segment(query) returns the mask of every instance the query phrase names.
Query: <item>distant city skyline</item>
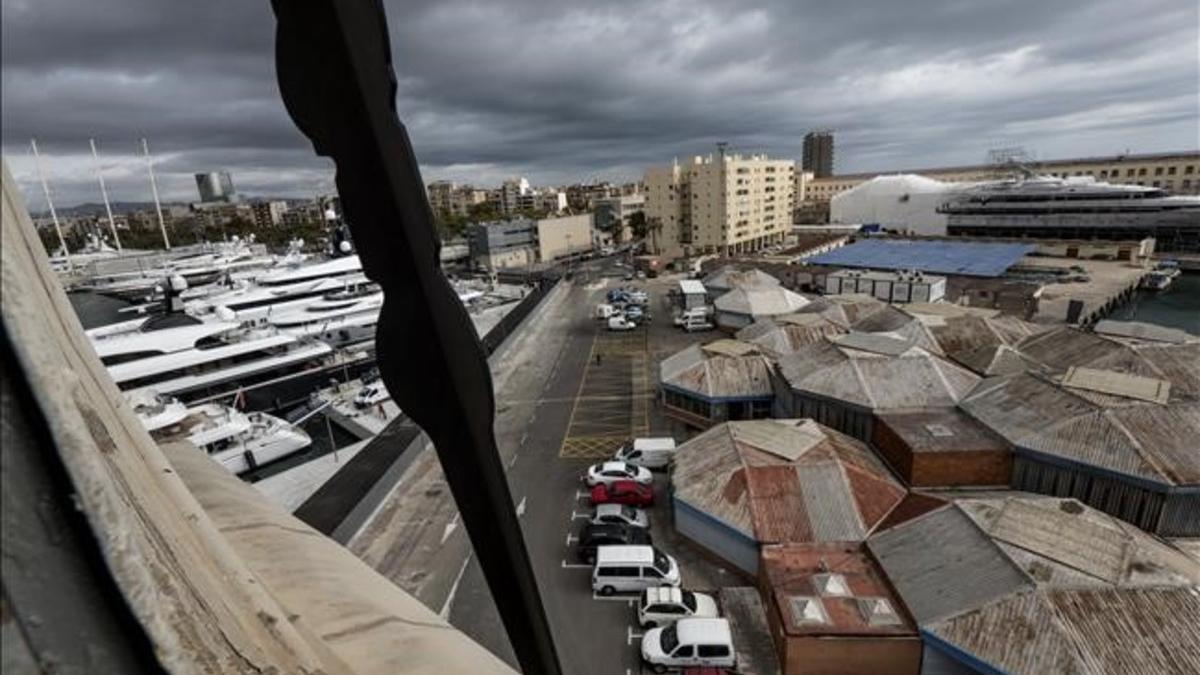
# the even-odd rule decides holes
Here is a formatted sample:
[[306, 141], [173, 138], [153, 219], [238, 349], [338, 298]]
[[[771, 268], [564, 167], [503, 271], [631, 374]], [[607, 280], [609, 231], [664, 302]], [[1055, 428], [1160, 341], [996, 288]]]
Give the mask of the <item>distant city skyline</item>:
[[[949, 0], [818, 10], [798, 4], [752, 6], [711, 1], [642, 3], [621, 9], [569, 3], [548, 8], [528, 0], [493, 5], [451, 0], [434, 3], [387, 3], [399, 83], [398, 110], [412, 137], [425, 182], [446, 179], [491, 186], [519, 174], [540, 185], [639, 178], [647, 167], [712, 151], [719, 140], [736, 150], [799, 160], [804, 133], [824, 127], [836, 132], [838, 173], [981, 163], [994, 146], [1022, 145], [1043, 159], [1105, 154], [1196, 150], [1200, 137], [1197, 5], [1163, 0], [1133, 6], [1113, 0], [968, 6]], [[3, 151], [34, 210], [44, 208], [28, 152], [29, 137], [37, 137], [58, 206], [99, 200], [87, 138], [96, 137], [113, 200], [142, 201], [150, 198], [144, 164], [134, 151], [138, 137], [149, 138], [164, 199], [188, 202], [195, 193], [194, 173], [223, 166], [246, 194], [299, 198], [333, 191], [333, 170], [295, 129], [279, 101], [273, 66], [273, 21], [268, 4], [221, 0], [195, 5], [109, 0], [86, 3], [5, 0], [2, 7]]]

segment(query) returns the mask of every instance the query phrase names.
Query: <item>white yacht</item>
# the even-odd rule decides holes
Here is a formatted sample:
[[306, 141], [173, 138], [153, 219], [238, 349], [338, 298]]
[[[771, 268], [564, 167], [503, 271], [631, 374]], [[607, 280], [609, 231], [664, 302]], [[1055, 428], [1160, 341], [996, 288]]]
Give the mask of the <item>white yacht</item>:
[[230, 406], [219, 404], [210, 404], [189, 408], [174, 398], [153, 392], [144, 395], [136, 393], [125, 395], [142, 424], [158, 440], [169, 440], [182, 437], [208, 453], [216, 461], [235, 474], [239, 474], [303, 450], [311, 444], [311, 439], [305, 431], [274, 416], [259, 412], [244, 413]]
[[167, 429], [182, 422], [189, 414], [185, 405], [173, 397], [163, 395], [151, 389], [147, 389], [137, 392], [126, 393], [126, 400], [131, 406], [146, 430], [152, 433]]
[[347, 280], [363, 280], [360, 261], [357, 256], [348, 256], [319, 263], [262, 275], [253, 282], [223, 293], [212, 294], [186, 303], [187, 311], [200, 317], [215, 312], [221, 307], [228, 308], [240, 321], [263, 321], [274, 313], [301, 307], [329, 293], [343, 290]]
[[127, 391], [148, 388], [188, 401], [230, 395], [239, 390], [285, 382], [322, 368], [334, 350], [325, 343], [300, 339], [268, 328], [244, 328], [235, 323], [217, 322], [97, 339], [92, 342], [117, 385]]
[[346, 281], [341, 290], [326, 293], [321, 299], [297, 308], [274, 313], [266, 320], [281, 331], [290, 335], [313, 337], [338, 347], [373, 339], [383, 301], [383, 294], [377, 285], [362, 277]]
[[182, 424], [188, 440], [208, 453], [213, 459], [235, 474], [240, 474], [301, 451], [311, 445], [311, 439], [305, 431], [274, 416], [261, 412], [244, 413], [226, 405], [208, 404], [187, 410], [189, 414]]

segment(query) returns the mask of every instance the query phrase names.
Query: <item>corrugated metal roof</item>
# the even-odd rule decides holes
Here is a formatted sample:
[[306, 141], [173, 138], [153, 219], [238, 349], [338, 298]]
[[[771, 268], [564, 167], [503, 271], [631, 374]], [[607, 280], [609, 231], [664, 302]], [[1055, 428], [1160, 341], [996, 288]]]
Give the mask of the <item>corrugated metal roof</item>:
[[1132, 589], [1063, 589], [1021, 593], [930, 627], [932, 634], [996, 669], [1012, 673], [1078, 673], [1082, 675], [1106, 675], [1110, 673], [1200, 673], [1200, 617], [1200, 592], [1193, 587]]
[[1170, 383], [1164, 380], [1098, 369], [1072, 366], [1062, 378], [1062, 386], [1147, 401], [1166, 405], [1170, 392]]
[[1033, 583], [967, 515], [954, 506], [947, 506], [871, 536], [866, 544], [918, 622], [923, 625], [976, 608], [1018, 591], [1033, 588]]
[[672, 475], [676, 496], [764, 543], [831, 540], [861, 540], [904, 496], [904, 488], [865, 444], [808, 420], [761, 420], [721, 424], [678, 447]]
[[828, 342], [813, 344], [777, 358], [779, 371], [789, 386], [799, 392], [805, 392], [881, 411], [891, 410], [952, 407], [979, 382], [979, 377], [962, 367], [921, 350], [913, 350], [903, 356], [889, 357], [853, 350], [844, 350]]
[[1073, 500], [1016, 493], [1020, 496], [965, 498], [954, 501], [992, 537], [1004, 545], [1006, 553], [1040, 585], [1057, 587], [1095, 585], [1144, 586], [1200, 584], [1200, 563], [1160, 540], [1114, 517]]
[[1130, 321], [1118, 321], [1104, 318], [1093, 327], [1094, 332], [1102, 335], [1146, 341], [1180, 344], [1197, 341], [1200, 337], [1180, 329], [1150, 323]]
[[860, 541], [866, 536], [866, 529], [860, 519], [856, 504], [839, 465], [836, 461], [808, 463], [797, 471], [800, 488], [811, 528], [814, 541]]
[[832, 342], [840, 347], [890, 356], [898, 356], [908, 351], [914, 345], [909, 341], [884, 334], [851, 332], [851, 333], [830, 338]]
[[717, 298], [714, 304], [716, 311], [757, 317], [764, 316], [775, 316], [797, 312], [810, 302], [803, 296], [781, 287], [765, 287], [763, 288], [735, 288]]
[[779, 280], [772, 276], [756, 268], [741, 271], [729, 266], [727, 266], [703, 278], [703, 285], [711, 291], [718, 293], [725, 292], [737, 288], [766, 288], [780, 286]]
[[[698, 345], [693, 345], [663, 360], [660, 366], [660, 383], [680, 390], [691, 392], [712, 400], [754, 397], [767, 398], [773, 395], [770, 379], [770, 366], [762, 355], [752, 352], [739, 356], [730, 356], [723, 353], [713, 353]], [[742, 344], [727, 339], [734, 347], [728, 345], [718, 346], [715, 352], [735, 352], [741, 350], [735, 345]]]
[[686, 295], [704, 295], [706, 291], [705, 285], [700, 280], [690, 279], [684, 279], [679, 282], [680, 291]]
[[896, 270], [920, 270], [926, 272], [985, 277], [999, 277], [1036, 247], [1028, 244], [933, 241], [917, 241], [869, 239], [823, 253], [806, 260], [809, 264], [845, 267]]
[[771, 354], [776, 355], [791, 353], [805, 345], [824, 340], [828, 336], [843, 334], [844, 329], [820, 313], [811, 314], [792, 314], [771, 318], [760, 318], [750, 325], [739, 330], [736, 334], [737, 339], [755, 344]]
[[1018, 447], [1169, 485], [1200, 485], [1200, 453], [1196, 452], [1196, 439], [1200, 437], [1200, 402], [1190, 401], [1159, 405], [1065, 388], [1040, 374], [1025, 373], [984, 380], [960, 404], [962, 409]]
[[737, 340], [727, 339], [720, 339], [701, 345], [701, 349], [705, 352], [712, 355], [721, 355], [737, 357], [758, 353], [758, 349], [754, 345]]

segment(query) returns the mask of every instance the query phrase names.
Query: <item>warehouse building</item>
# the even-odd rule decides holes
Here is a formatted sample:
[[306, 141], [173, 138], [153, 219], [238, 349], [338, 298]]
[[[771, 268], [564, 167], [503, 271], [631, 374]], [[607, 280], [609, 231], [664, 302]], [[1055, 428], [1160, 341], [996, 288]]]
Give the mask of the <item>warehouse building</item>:
[[919, 673], [922, 647], [916, 625], [870, 555], [857, 543], [773, 545], [763, 547], [760, 569], [760, 585], [770, 631], [775, 642], [784, 675], [832, 673], [887, 675], [915, 675]]
[[663, 360], [660, 365], [660, 384], [664, 414], [696, 428], [705, 429], [715, 424], [731, 420], [762, 419], [770, 416], [774, 394], [770, 381], [770, 366], [760, 348], [752, 344], [728, 339], [722, 339], [702, 345], [693, 345]]
[[1196, 400], [1198, 356], [1195, 349], [1167, 351], [1157, 347], [1148, 359], [1121, 364], [1128, 370], [1164, 366], [1175, 368], [1175, 381], [1112, 370], [1072, 366], [1061, 378], [1032, 372], [987, 379], [960, 403], [963, 410], [1005, 439], [1014, 448], [1012, 487], [1032, 492], [1073, 497], [1146, 530], [1164, 536], [1200, 536], [1200, 453], [1196, 452], [1200, 431], [1200, 400]]
[[1017, 494], [999, 498], [963, 499], [873, 535], [866, 546], [918, 625], [924, 646], [921, 672], [931, 674], [984, 673], [1133, 673], [1200, 672], [1200, 634], [1194, 628], [1200, 621], [1199, 564], [1169, 545], [1075, 501]]
[[716, 325], [732, 332], [751, 324], [758, 319], [785, 315], [797, 312], [809, 304], [809, 300], [803, 296], [781, 287], [740, 287], [732, 290], [718, 297], [714, 302]]
[[812, 542], [861, 542], [905, 496], [904, 488], [865, 444], [809, 420], [771, 420], [722, 423], [678, 447], [672, 470], [674, 524], [678, 531], [714, 554], [752, 575], [758, 571], [761, 545]]
[[828, 337], [847, 333], [846, 329], [820, 313], [796, 313], [773, 318], [763, 318], [746, 327], [739, 330], [735, 335], [738, 340], [756, 345], [773, 357], [791, 353], [807, 345], [824, 340]]
[[[1048, 327], [1030, 323], [1009, 315], [1002, 315], [996, 310], [976, 308], [940, 303], [914, 303], [904, 307], [904, 312], [914, 318], [916, 323], [897, 329], [898, 333], [913, 335], [915, 340], [933, 352], [948, 358], [980, 375], [994, 375], [1041, 368], [1039, 364], [1022, 354], [1018, 346], [1039, 333], [1047, 331]], [[916, 338], [913, 330], [925, 334], [925, 339]]]
[[902, 480], [912, 487], [923, 487], [1008, 486], [1012, 472], [1012, 454], [1007, 443], [974, 420], [956, 409], [950, 408], [930, 411], [879, 413], [873, 426], [872, 444]]
[[851, 333], [805, 347], [791, 354], [779, 357], [772, 381], [775, 389], [775, 417], [807, 417], [864, 441], [871, 440], [874, 416], [879, 413], [947, 409], [953, 408], [980, 380], [977, 375], [894, 334]]
[[753, 289], [762, 289], [778, 287], [781, 285], [778, 279], [756, 268], [741, 270], [731, 266], [726, 266], [704, 277], [703, 284], [713, 297], [717, 297], [738, 288]]

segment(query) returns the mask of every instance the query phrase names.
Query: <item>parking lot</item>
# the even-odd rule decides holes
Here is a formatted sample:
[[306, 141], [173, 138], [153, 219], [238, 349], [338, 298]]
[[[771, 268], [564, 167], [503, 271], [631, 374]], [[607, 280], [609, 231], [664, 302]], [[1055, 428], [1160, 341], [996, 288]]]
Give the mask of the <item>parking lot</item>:
[[[591, 566], [577, 561], [573, 545], [591, 512], [586, 485], [580, 479], [590, 464], [609, 457], [632, 437], [671, 436], [681, 443], [695, 433], [662, 416], [655, 398], [658, 362], [688, 344], [715, 339], [717, 333], [685, 333], [673, 326], [665, 304], [666, 292], [677, 284], [677, 278], [629, 282], [610, 276], [577, 277], [564, 301], [555, 310], [553, 334], [538, 335], [520, 372], [546, 372], [546, 376], [530, 377], [519, 392], [512, 391], [515, 378], [498, 399], [497, 438], [509, 466], [509, 481], [564, 673], [630, 674], [643, 672], [634, 596], [602, 598], [591, 591]], [[478, 565], [471, 556], [461, 566], [438, 571], [451, 577], [449, 598], [432, 598], [446, 613], [452, 623], [510, 663], [516, 662]], [[753, 582], [676, 534], [671, 522], [668, 475], [655, 473], [655, 505], [649, 509], [653, 545], [677, 559], [684, 589], [700, 591]], [[608, 289], [633, 284], [648, 291], [653, 321], [632, 331], [607, 331], [605, 322], [593, 318], [596, 304], [603, 302]]]

